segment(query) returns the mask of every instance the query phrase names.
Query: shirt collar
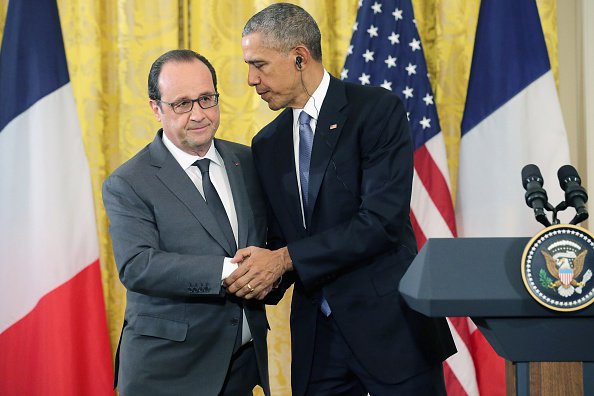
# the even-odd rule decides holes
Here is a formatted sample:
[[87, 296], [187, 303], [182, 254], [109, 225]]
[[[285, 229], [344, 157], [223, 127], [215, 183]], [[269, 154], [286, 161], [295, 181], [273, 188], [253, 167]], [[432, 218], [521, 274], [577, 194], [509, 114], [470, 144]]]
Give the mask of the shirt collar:
[[222, 160], [218, 152], [215, 147], [214, 138], [212, 142], [209, 149], [204, 157], [194, 155], [187, 153], [176, 146], [167, 136], [163, 131], [162, 138], [163, 143], [183, 169], [185, 170], [192, 166], [195, 161], [207, 158], [217, 165], [222, 166]]
[[323, 77], [319, 85], [306, 103], [303, 109], [293, 109], [294, 120], [298, 120], [301, 111], [306, 111], [311, 117], [317, 121], [319, 117], [319, 113], [328, 90], [330, 81], [330, 76], [328, 72], [324, 69]]

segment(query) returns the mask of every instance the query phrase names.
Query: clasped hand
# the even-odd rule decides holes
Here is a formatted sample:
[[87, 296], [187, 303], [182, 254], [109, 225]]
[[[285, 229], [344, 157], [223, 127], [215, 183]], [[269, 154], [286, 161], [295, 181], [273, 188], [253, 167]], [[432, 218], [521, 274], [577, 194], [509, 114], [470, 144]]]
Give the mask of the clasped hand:
[[275, 282], [287, 271], [292, 269], [291, 261], [286, 247], [273, 251], [261, 248], [250, 246], [250, 247], [239, 249], [232, 260], [233, 263], [239, 264], [238, 268], [227, 277], [224, 282], [228, 292], [245, 299], [264, 299], [272, 289]]

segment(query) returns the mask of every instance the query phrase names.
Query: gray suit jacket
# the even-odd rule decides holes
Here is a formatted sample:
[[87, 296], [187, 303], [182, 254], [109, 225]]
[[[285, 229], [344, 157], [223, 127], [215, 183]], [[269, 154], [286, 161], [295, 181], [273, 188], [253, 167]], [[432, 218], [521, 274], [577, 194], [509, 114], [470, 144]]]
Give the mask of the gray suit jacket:
[[[109, 219], [114, 253], [120, 278], [127, 291], [127, 304], [119, 351], [118, 389], [125, 395], [219, 395], [232, 354], [241, 316], [241, 307], [226, 295], [220, 283], [224, 257], [232, 257], [233, 253], [216, 221], [193, 183], [162, 142], [162, 131], [158, 131], [155, 140], [115, 171], [103, 184], [103, 200]], [[238, 222], [238, 247], [264, 246], [266, 227], [265, 211], [249, 148], [235, 143], [214, 139], [215, 145], [224, 161], [236, 207]], [[269, 396], [266, 347], [267, 322], [263, 304], [246, 300], [244, 308], [253, 338], [263, 388]]]

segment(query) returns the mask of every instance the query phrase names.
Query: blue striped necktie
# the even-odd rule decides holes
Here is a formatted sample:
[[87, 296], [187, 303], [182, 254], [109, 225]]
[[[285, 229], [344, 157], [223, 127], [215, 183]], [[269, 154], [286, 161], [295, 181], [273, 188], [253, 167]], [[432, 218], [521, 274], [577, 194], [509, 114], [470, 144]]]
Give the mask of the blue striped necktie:
[[299, 116], [299, 134], [300, 138], [299, 147], [299, 174], [301, 186], [301, 191], [304, 215], [305, 219], [307, 220], [309, 211], [308, 202], [309, 172], [314, 134], [310, 126], [311, 116], [304, 111], [302, 111]]
[[[299, 116], [299, 134], [300, 138], [299, 147], [299, 175], [301, 187], [301, 192], [303, 205], [303, 209], [306, 226], [310, 211], [308, 198], [309, 180], [309, 174], [313, 141], [314, 135], [310, 125], [312, 117], [304, 111], [302, 111]], [[326, 299], [322, 295], [320, 303], [320, 310], [325, 316], [329, 316], [331, 314], [331, 310]]]

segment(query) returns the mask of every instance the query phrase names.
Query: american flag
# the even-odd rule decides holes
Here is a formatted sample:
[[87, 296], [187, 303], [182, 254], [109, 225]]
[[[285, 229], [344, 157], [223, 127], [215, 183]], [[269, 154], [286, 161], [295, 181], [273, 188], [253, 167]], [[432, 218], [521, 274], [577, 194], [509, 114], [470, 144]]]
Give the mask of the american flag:
[[[397, 94], [405, 104], [414, 145], [414, 172], [411, 205], [411, 220], [420, 249], [429, 237], [456, 237], [455, 217], [452, 203], [445, 145], [439, 122], [433, 93], [430, 83], [422, 46], [410, 0], [359, 0], [359, 6], [351, 40], [341, 78], [355, 83], [380, 86]], [[443, 363], [448, 395], [479, 395], [473, 361], [470, 352], [470, 337], [469, 322], [467, 318], [447, 318], [459, 352]]]

